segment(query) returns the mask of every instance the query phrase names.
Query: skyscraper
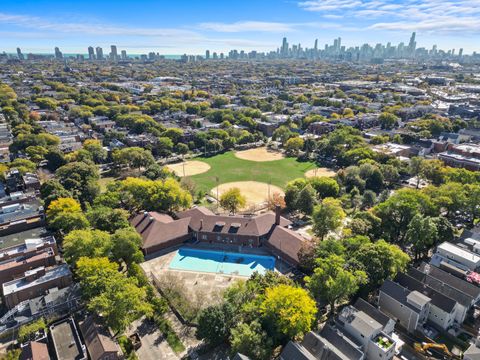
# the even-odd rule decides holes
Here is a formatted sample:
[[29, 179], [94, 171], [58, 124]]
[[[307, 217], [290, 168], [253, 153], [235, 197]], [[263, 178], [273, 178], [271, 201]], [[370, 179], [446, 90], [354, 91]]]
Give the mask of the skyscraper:
[[61, 59], [63, 58], [63, 54], [62, 53], [57, 46], [56, 48], [55, 46], [54, 52], [55, 50], [55, 58], [57, 59]]
[[103, 54], [103, 49], [100, 47], [96, 47], [96, 56], [97, 60], [102, 60], [104, 59]]
[[123, 60], [127, 60], [127, 54], [126, 50], [122, 50], [121, 53], [121, 59]]
[[207, 60], [210, 59], [210, 51], [208, 50], [206, 50], [205, 57]]
[[89, 46], [88, 49], [88, 54], [89, 60], [93, 60], [95, 59], [95, 55], [94, 48], [91, 46]]
[[111, 45], [110, 59], [115, 61], [116, 59], [117, 61], [118, 57], [117, 49], [116, 45]]
[[287, 39], [288, 38], [284, 37], [282, 43], [281, 51], [280, 52], [283, 57], [287, 56], [288, 54], [288, 44]]
[[17, 56], [19, 60], [24, 60], [24, 55], [22, 53], [20, 48], [17, 48]]
[[414, 53], [416, 49], [416, 42], [415, 40], [416, 34], [417, 33], [413, 32], [410, 39], [408, 48], [409, 48], [410, 53]]

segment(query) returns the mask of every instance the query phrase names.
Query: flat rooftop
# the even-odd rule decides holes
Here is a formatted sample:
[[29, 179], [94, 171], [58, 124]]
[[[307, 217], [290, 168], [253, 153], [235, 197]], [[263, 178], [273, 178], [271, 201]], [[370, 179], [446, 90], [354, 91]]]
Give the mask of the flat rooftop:
[[[3, 284], [3, 293], [5, 296], [10, 294], [16, 292], [27, 289], [30, 287], [36, 286], [43, 283], [48, 282], [54, 279], [67, 276], [71, 274], [67, 264], [63, 264], [65, 265], [58, 266], [49, 270], [42, 276], [34, 280], [29, 282], [24, 278], [17, 279], [7, 282]], [[32, 271], [36, 269], [30, 270]]]
[[58, 360], [77, 360], [86, 359], [82, 345], [75, 325], [72, 319], [68, 319], [62, 322], [52, 325], [50, 329], [53, 340], [54, 345]]
[[438, 250], [442, 250], [450, 253], [454, 255], [467, 260], [475, 263], [479, 263], [480, 261], [480, 256], [479, 256], [472, 252], [466, 249], [463, 249], [453, 244], [448, 242], [444, 242], [438, 246]]
[[39, 227], [37, 228], [31, 229], [13, 234], [1, 236], [0, 243], [0, 250], [3, 249], [22, 244], [24, 244], [25, 240], [35, 238], [40, 238], [49, 234], [45, 227]]

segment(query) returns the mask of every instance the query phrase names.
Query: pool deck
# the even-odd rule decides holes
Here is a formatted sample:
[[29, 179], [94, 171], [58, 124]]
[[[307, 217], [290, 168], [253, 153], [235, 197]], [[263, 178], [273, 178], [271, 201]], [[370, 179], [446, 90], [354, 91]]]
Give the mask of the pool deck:
[[[165, 249], [164, 251], [157, 253], [155, 257], [150, 257], [144, 262], [141, 265], [143, 269], [149, 278], [155, 277], [160, 278], [165, 275], [174, 276], [185, 285], [194, 298], [198, 292], [212, 301], [219, 298], [219, 294], [235, 282], [239, 280], [247, 280], [249, 277], [229, 274], [170, 269], [169, 265], [180, 247]], [[200, 249], [214, 251], [225, 251], [238, 253], [238, 246], [225, 245], [219, 244], [214, 245], [210, 244], [199, 243], [180, 246], [185, 248]], [[268, 250], [260, 248], [243, 248], [241, 253], [246, 254], [251, 254], [269, 256], [273, 256]], [[285, 274], [292, 268], [280, 260], [276, 258], [274, 270]]]

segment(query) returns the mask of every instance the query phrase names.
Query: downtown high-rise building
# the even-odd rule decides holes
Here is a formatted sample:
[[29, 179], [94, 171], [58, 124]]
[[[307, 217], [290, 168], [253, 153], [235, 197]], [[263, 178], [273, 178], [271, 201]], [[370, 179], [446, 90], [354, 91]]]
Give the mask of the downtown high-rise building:
[[54, 51], [55, 57], [55, 59], [63, 59], [63, 55], [61, 51], [60, 51], [58, 47], [55, 47]]
[[103, 51], [104, 50], [100, 47], [96, 47], [96, 59], [99, 60], [104, 60]]
[[23, 53], [22, 53], [20, 48], [17, 47], [16, 52], [17, 52], [17, 56], [19, 60], [24, 60], [25, 57], [24, 57]]
[[117, 49], [116, 45], [111, 45], [110, 60], [113, 60], [114, 61], [118, 59], [118, 56]]
[[208, 50], [206, 50], [205, 55], [205, 59], [208, 59], [206, 60], [210, 59], [210, 51]]
[[121, 53], [121, 59], [123, 60], [127, 60], [127, 54], [126, 50], [122, 50]]
[[88, 56], [89, 60], [95, 60], [95, 52], [93, 47], [91, 46], [89, 46], [88, 49]]

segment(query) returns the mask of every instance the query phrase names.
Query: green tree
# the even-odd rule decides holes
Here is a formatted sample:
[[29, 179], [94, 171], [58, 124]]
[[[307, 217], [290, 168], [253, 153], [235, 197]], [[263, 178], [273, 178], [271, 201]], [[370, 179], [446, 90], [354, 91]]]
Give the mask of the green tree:
[[394, 279], [398, 272], [406, 271], [407, 264], [408, 264], [411, 258], [397, 246], [386, 242], [383, 239], [376, 242], [365, 244], [352, 253], [354, 258], [363, 265], [362, 267], [368, 277], [369, 288], [373, 289], [381, 285], [387, 279]]
[[379, 121], [381, 125], [382, 129], [392, 129], [397, 124], [400, 119], [395, 115], [391, 113], [387, 112], [383, 112], [379, 117]]
[[106, 232], [98, 230], [73, 230], [67, 235], [65, 237], [63, 242], [64, 256], [67, 262], [73, 265], [77, 263], [78, 259], [82, 257], [87, 257], [91, 258], [100, 257], [109, 257], [111, 253], [113, 245], [111, 236]]
[[320, 198], [332, 197], [334, 198], [338, 196], [340, 189], [339, 185], [335, 179], [327, 177], [313, 177], [307, 180], [315, 190]]
[[203, 340], [211, 346], [216, 346], [227, 340], [229, 336], [234, 314], [232, 306], [228, 303], [225, 303], [217, 305], [212, 305], [202, 310], [199, 315], [198, 320], [198, 325], [196, 333], [196, 337]]
[[303, 149], [304, 145], [304, 140], [299, 137], [293, 137], [289, 139], [288, 139], [284, 146], [287, 153], [287, 154], [295, 156]]
[[317, 308], [315, 302], [310, 296], [307, 291], [301, 288], [287, 285], [278, 285], [278, 286], [267, 288], [265, 292], [265, 298], [260, 306], [260, 311], [271, 329], [273, 334], [278, 338], [294, 339], [303, 335], [307, 332], [311, 330], [317, 312]]
[[141, 237], [134, 228], [129, 227], [129, 228], [118, 229], [111, 237], [112, 245], [112, 251], [113, 259], [117, 261], [123, 260], [128, 267], [133, 263], [139, 263], [143, 261], [143, 254], [140, 248], [142, 244], [142, 239]]
[[375, 206], [373, 209], [374, 214], [382, 221], [381, 227], [382, 237], [388, 241], [402, 243], [409, 224], [413, 217], [418, 213], [429, 216], [434, 215], [434, 207], [430, 197], [420, 191], [413, 189], [401, 189], [397, 191], [385, 201]]
[[86, 215], [92, 227], [99, 230], [105, 231], [110, 233], [114, 233], [117, 229], [126, 228], [130, 226], [128, 219], [129, 218], [129, 214], [126, 210], [122, 209], [113, 209], [106, 206], [95, 206], [87, 211]]
[[341, 224], [346, 215], [342, 208], [340, 201], [332, 198], [325, 198], [319, 205], [315, 207], [313, 214], [313, 230], [315, 234], [322, 239], [331, 231], [336, 230]]
[[144, 316], [151, 316], [152, 312], [152, 308], [147, 299], [147, 294], [145, 289], [137, 286], [134, 278], [121, 277], [108, 282], [105, 290], [99, 295], [91, 299], [87, 305], [88, 310], [101, 315], [106, 325], [112, 329], [117, 334], [123, 332], [134, 321]]
[[76, 273], [79, 279], [83, 295], [87, 301], [87, 308], [88, 310], [101, 315], [106, 325], [110, 327], [115, 333], [119, 333], [125, 330], [133, 321], [143, 316], [152, 316], [152, 307], [147, 301], [147, 294], [145, 289], [138, 286], [135, 278], [126, 276], [125, 274], [118, 271], [118, 265], [111, 262], [105, 257], [97, 258], [91, 258], [83, 257], [78, 260], [77, 265]]
[[155, 163], [155, 161], [150, 151], [139, 147], [129, 147], [118, 150], [119, 149], [115, 150], [112, 155], [112, 160], [116, 166], [126, 165], [130, 168], [135, 168], [139, 170], [143, 167], [145, 168]]
[[233, 354], [240, 353], [254, 360], [267, 360], [271, 358], [271, 356], [273, 345], [271, 340], [263, 329], [258, 321], [254, 321], [249, 324], [241, 322], [231, 329], [230, 343], [232, 352]]
[[105, 150], [101, 142], [102, 141], [91, 139], [87, 139], [83, 144], [83, 149], [84, 149], [90, 154], [93, 161], [98, 164], [104, 162], [106, 159], [108, 154], [106, 148]]
[[225, 209], [234, 214], [241, 208], [246, 205], [246, 199], [241, 193], [240, 188], [233, 188], [229, 189], [223, 193], [220, 197], [220, 201], [219, 202], [221, 207]]
[[412, 249], [416, 260], [419, 256], [426, 253], [434, 245], [437, 234], [437, 226], [435, 220], [432, 218], [427, 216], [423, 216], [420, 214], [416, 214], [409, 223], [406, 234], [406, 242], [412, 245]]
[[340, 302], [346, 301], [354, 294], [358, 291], [359, 287], [367, 282], [367, 276], [364, 271], [356, 270], [350, 270], [345, 267], [345, 261], [341, 256], [335, 255], [330, 255], [329, 257], [319, 260], [313, 274], [305, 279], [308, 288], [315, 298], [329, 304], [331, 313], [334, 313], [336, 305]]
[[296, 208], [303, 213], [307, 215], [313, 214], [312, 213], [316, 202], [315, 191], [311, 185], [307, 184], [299, 193], [296, 202]]
[[80, 201], [81, 203], [92, 202], [94, 198], [98, 195], [100, 189], [98, 184], [99, 176], [98, 168], [93, 163], [79, 162], [71, 162], [57, 169], [56, 176], [59, 181], [64, 187], [66, 189], [72, 193], [74, 197]]

